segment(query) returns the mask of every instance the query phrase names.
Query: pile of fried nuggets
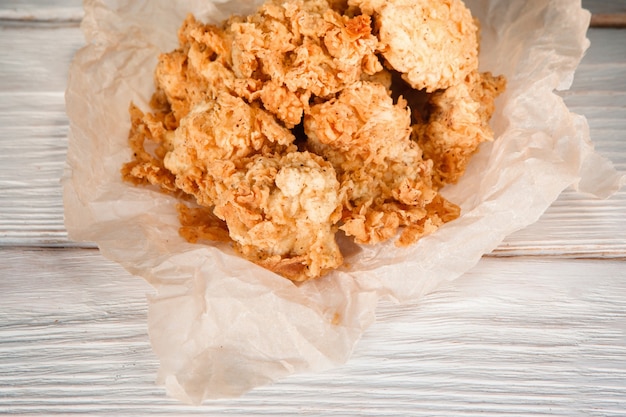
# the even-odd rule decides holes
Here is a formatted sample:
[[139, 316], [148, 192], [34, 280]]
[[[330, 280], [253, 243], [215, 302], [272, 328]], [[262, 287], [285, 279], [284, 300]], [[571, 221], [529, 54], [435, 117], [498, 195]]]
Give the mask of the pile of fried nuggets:
[[233, 16], [218, 26], [203, 24], [190, 15], [179, 30], [179, 49], [160, 55], [155, 74], [156, 89], [149, 114], [130, 104], [131, 126], [129, 142], [135, 156], [122, 169], [123, 178], [136, 184], [152, 184], [188, 203], [178, 205], [182, 236], [193, 243], [199, 240], [228, 241], [244, 257], [295, 282], [315, 278], [340, 266], [344, 260], [335, 236], [339, 230], [359, 244], [375, 244], [397, 236], [396, 245], [407, 246], [459, 216], [459, 207], [440, 196], [438, 189], [459, 179], [480, 143], [494, 139], [488, 122], [494, 110], [494, 99], [505, 89], [505, 78], [478, 72], [479, 26], [461, 0], [270, 0], [248, 17]]

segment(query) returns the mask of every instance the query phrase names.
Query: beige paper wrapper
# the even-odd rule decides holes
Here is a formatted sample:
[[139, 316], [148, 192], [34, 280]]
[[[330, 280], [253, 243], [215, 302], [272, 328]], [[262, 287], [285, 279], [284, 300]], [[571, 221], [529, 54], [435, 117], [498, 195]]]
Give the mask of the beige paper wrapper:
[[398, 249], [391, 243], [368, 247], [347, 244], [347, 268], [299, 286], [238, 257], [225, 245], [192, 245], [179, 238], [174, 199], [151, 190], [132, 186], [121, 181], [119, 169], [131, 156], [126, 142], [129, 127], [128, 106], [131, 100], [145, 107], [153, 91], [153, 73], [158, 53], [177, 47], [176, 31], [188, 11], [207, 21], [218, 22], [232, 12], [247, 14], [258, 4], [251, 1], [87, 0], [83, 25], [87, 45], [77, 53], [70, 70], [66, 101], [71, 124], [66, 172], [63, 178], [66, 226], [72, 239], [96, 242], [103, 254], [149, 282], [158, 292], [149, 299], [148, 325], [152, 345], [160, 361], [159, 382], [165, 385], [169, 394], [185, 402], [199, 403], [206, 399], [232, 397], [295, 372], [316, 371], [345, 363], [364, 330], [373, 322], [378, 299], [415, 300], [445, 280], [456, 279], [498, 245], [505, 236], [534, 222], [568, 185], [605, 198], [626, 182], [612, 165], [594, 152], [585, 118], [571, 113], [553, 90], [568, 88], [589, 42], [585, 37], [590, 17], [577, 0], [467, 0], [467, 4], [482, 23], [481, 69], [508, 76], [508, 90], [497, 100], [497, 110], [492, 122], [498, 141], [481, 148], [460, 184], [444, 189], [446, 197], [462, 206], [463, 215], [410, 248]]

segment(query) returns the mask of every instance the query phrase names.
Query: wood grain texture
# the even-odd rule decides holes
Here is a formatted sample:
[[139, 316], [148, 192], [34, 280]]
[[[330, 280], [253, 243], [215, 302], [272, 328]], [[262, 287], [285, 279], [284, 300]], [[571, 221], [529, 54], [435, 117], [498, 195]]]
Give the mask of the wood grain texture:
[[82, 0], [3, 0], [0, 4], [0, 20], [26, 22], [78, 22], [82, 19], [83, 13], [82, 4]]
[[378, 322], [367, 331], [348, 364], [320, 374], [295, 376], [256, 390], [238, 399], [211, 402], [199, 407], [186, 406], [165, 397], [163, 389], [154, 385], [158, 364], [150, 347], [146, 330], [146, 294], [152, 293], [149, 286], [100, 256], [96, 250], [78, 249], [19, 250], [0, 248], [0, 293], [0, 414], [21, 415], [106, 415], [127, 416], [180, 414], [247, 416], [257, 415], [418, 416], [622, 416], [626, 406], [626, 270], [624, 262], [509, 259], [486, 259], [462, 278], [439, 289], [416, 304], [398, 306], [386, 303], [380, 305]]
[[63, 170], [67, 146], [68, 122], [65, 110], [64, 91], [66, 83], [68, 66], [74, 54], [85, 43], [77, 25], [37, 25], [26, 28], [18, 25], [0, 23], [0, 127], [0, 229], [0, 245], [46, 245], [67, 242], [67, 235], [64, 227], [60, 180]]
[[626, 28], [626, 13], [616, 13], [612, 14], [594, 14], [591, 19], [590, 25], [593, 27], [618, 28]]

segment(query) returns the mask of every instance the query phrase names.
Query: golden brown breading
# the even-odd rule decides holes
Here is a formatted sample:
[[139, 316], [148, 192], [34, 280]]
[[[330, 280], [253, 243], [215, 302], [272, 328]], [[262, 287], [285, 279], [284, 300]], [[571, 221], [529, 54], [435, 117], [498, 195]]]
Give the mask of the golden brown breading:
[[223, 173], [217, 186], [220, 191], [215, 202], [214, 214], [225, 221], [237, 250], [248, 259], [295, 281], [301, 281], [319, 276], [341, 265], [343, 258], [335, 240], [336, 224], [341, 214], [341, 200], [339, 196], [339, 185], [333, 167], [319, 156], [306, 152], [293, 152], [282, 155], [257, 155], [246, 159], [245, 165], [238, 169], [232, 163]]
[[[315, 278], [340, 266], [344, 260], [334, 237], [339, 228], [358, 243], [373, 244], [398, 236], [396, 244], [404, 247], [459, 216], [459, 207], [440, 196], [437, 189], [458, 179], [480, 142], [493, 138], [487, 122], [493, 112], [493, 101], [504, 87], [504, 78], [477, 73], [477, 28], [461, 0], [270, 0], [248, 17], [233, 16], [218, 26], [201, 23], [189, 14], [178, 32], [179, 48], [160, 55], [154, 76], [155, 92], [150, 103], [153, 113], [144, 113], [132, 104], [129, 144], [134, 156], [122, 169], [122, 178], [135, 184], [151, 184], [184, 200], [195, 200], [196, 206], [178, 205], [181, 235], [191, 242], [202, 240], [228, 241], [243, 257], [296, 282]], [[377, 54], [382, 54], [388, 66], [384, 70]]]
[[506, 81], [503, 76], [495, 77], [488, 73], [479, 73], [475, 71], [468, 76], [464, 82], [439, 92], [432, 94], [427, 105], [430, 115], [427, 123], [414, 125], [414, 133], [420, 146], [424, 152], [424, 157], [431, 159], [434, 163], [433, 181], [439, 187], [449, 183], [456, 183], [464, 172], [471, 157], [478, 149], [480, 143], [493, 140], [493, 133], [489, 125], [489, 121], [494, 111], [494, 99], [505, 89]]
[[215, 98], [225, 87], [232, 90], [235, 77], [231, 70], [229, 61], [230, 53], [229, 40], [224, 31], [215, 26], [200, 23], [190, 14], [179, 30], [179, 48], [168, 53], [161, 54], [155, 71], [155, 84], [158, 94], [164, 95], [171, 108], [174, 118], [178, 122], [196, 105], [208, 99]]
[[[166, 139], [172, 132], [167, 130], [164, 125], [165, 114], [145, 114], [136, 106], [131, 104], [129, 109], [131, 124], [128, 141], [133, 154], [133, 159], [121, 167], [122, 178], [137, 185], [141, 184], [146, 185], [151, 184], [159, 187], [165, 192], [177, 194], [178, 189], [175, 183], [175, 179], [171, 172], [163, 166], [163, 157], [166, 152]], [[151, 153], [148, 148], [155, 148]]]
[[178, 213], [181, 226], [178, 233], [190, 243], [195, 243], [201, 240], [229, 242], [231, 241], [228, 228], [225, 222], [217, 217], [213, 212], [213, 208], [201, 207], [190, 207], [181, 203], [176, 206]]
[[431, 92], [457, 84], [478, 67], [478, 31], [471, 13], [461, 0], [349, 0], [350, 5], [359, 7], [364, 14], [373, 14], [378, 32], [382, 54], [392, 68], [402, 73], [405, 80], [415, 89]]
[[[422, 153], [417, 144], [410, 139], [410, 111], [402, 99], [395, 105], [384, 85], [368, 82], [358, 82], [340, 92], [338, 98], [311, 107], [310, 113], [305, 116], [304, 125], [309, 148], [332, 163], [338, 174], [345, 196], [341, 229], [355, 238], [356, 243], [376, 243], [391, 238], [404, 226], [415, 226], [424, 222], [427, 217], [439, 215], [428, 208], [437, 196], [437, 192], [431, 187], [431, 162], [422, 160]], [[409, 235], [417, 236], [418, 227], [405, 229], [406, 235], [397, 243], [406, 244], [413, 240]], [[442, 218], [456, 217], [457, 209], [450, 205], [450, 216], [442, 214]], [[443, 222], [439, 220], [433, 223], [438, 226]]]
[[[288, 127], [292, 128], [301, 122], [303, 114], [308, 108], [311, 93], [305, 90], [294, 93], [285, 86], [275, 80], [270, 80], [262, 84], [257, 95], [266, 110], [272, 113]], [[247, 97], [254, 98], [254, 93]]]
[[[260, 85], [260, 94], [250, 94], [251, 99], [259, 98], [267, 110], [275, 113], [289, 128], [299, 123], [311, 96], [326, 97], [336, 93], [346, 86], [358, 80], [364, 72], [371, 74], [380, 71], [382, 67], [374, 53], [378, 42], [371, 32], [369, 16], [345, 17], [331, 9], [326, 0], [287, 0], [267, 2], [254, 14], [244, 19], [232, 21], [226, 30], [232, 40], [232, 69], [239, 79], [250, 78], [263, 81], [271, 80], [271, 86]], [[296, 105], [289, 112], [284, 111], [284, 99]]]
[[217, 164], [223, 161], [232, 161], [235, 165], [242, 159], [254, 154], [265, 154], [295, 150], [294, 137], [291, 132], [276, 122], [273, 116], [257, 106], [248, 104], [242, 99], [222, 91], [214, 100], [208, 100], [198, 105], [180, 121], [180, 125], [171, 137], [170, 150], [164, 157], [164, 165], [175, 177], [175, 183], [178, 188], [195, 197], [199, 205], [207, 207], [213, 206], [217, 191], [213, 177]]

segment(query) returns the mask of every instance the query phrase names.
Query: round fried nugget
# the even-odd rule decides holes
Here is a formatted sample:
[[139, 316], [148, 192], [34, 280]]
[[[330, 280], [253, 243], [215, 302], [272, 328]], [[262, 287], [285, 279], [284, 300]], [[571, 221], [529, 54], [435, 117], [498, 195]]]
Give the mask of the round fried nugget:
[[295, 281], [302, 281], [320, 276], [330, 270], [335, 269], [344, 261], [335, 239], [336, 226], [341, 212], [341, 200], [339, 196], [339, 185], [334, 168], [320, 157], [308, 152], [293, 152], [282, 155], [255, 155], [241, 168], [230, 167], [230, 171], [224, 172], [215, 179], [221, 192], [217, 196], [214, 214], [225, 221], [236, 248], [245, 258]]
[[469, 75], [462, 83], [430, 95], [427, 105], [430, 114], [427, 123], [420, 123], [413, 126], [413, 133], [424, 153], [424, 157], [434, 162], [433, 181], [438, 188], [450, 183], [456, 183], [462, 177], [471, 158], [478, 150], [481, 143], [494, 140], [493, 131], [489, 125], [489, 121], [494, 111], [494, 102], [498, 95], [502, 93], [506, 86], [506, 79], [501, 76], [495, 77], [490, 72], [480, 73], [476, 71]]
[[431, 92], [458, 84], [471, 72], [478, 68], [478, 29], [469, 10], [461, 0], [395, 0], [391, 1], [369, 0], [354, 0], [350, 3], [360, 7], [363, 13], [373, 14], [378, 32], [378, 37], [381, 43], [381, 51], [389, 66], [403, 74], [403, 78], [415, 89]]
[[359, 244], [374, 244], [392, 238], [403, 226], [405, 230], [396, 244], [407, 245], [424, 235], [433, 231], [442, 224], [458, 216], [457, 208], [440, 197], [432, 187], [431, 180], [432, 163], [422, 159], [422, 153], [417, 144], [410, 139], [410, 113], [403, 98], [394, 103], [386, 88], [380, 84], [363, 81], [344, 89], [337, 98], [311, 107], [311, 112], [305, 116], [304, 129], [308, 137], [307, 147], [323, 157], [333, 165], [340, 181], [344, 198], [341, 229]]
[[215, 185], [208, 172], [210, 166], [221, 161], [229, 161], [237, 165], [240, 160], [254, 154], [264, 154], [292, 150], [296, 147], [291, 143], [296, 139], [289, 130], [280, 125], [272, 115], [257, 106], [248, 104], [242, 99], [223, 92], [213, 100], [208, 100], [196, 106], [181, 120], [180, 125], [172, 135], [171, 143], [167, 144], [171, 150], [164, 156], [164, 165], [176, 177], [175, 182], [177, 187], [186, 193], [194, 196], [200, 205], [210, 208], [215, 197]]

